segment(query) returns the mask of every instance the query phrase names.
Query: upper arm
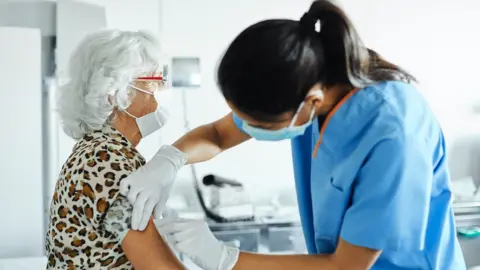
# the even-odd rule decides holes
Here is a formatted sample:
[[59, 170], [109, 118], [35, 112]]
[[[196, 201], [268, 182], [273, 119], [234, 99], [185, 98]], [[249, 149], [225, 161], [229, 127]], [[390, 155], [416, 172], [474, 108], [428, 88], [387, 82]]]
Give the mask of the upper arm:
[[380, 255], [382, 251], [359, 246], [353, 245], [340, 238], [337, 248], [335, 252], [331, 257], [338, 269], [343, 270], [363, 270], [370, 269], [374, 264]]
[[397, 136], [378, 142], [371, 152], [367, 160], [358, 173], [353, 192], [350, 206], [345, 213], [340, 235], [342, 239], [351, 244], [376, 250], [397, 250], [418, 251], [423, 249], [428, 215], [431, 190], [433, 178], [433, 168], [431, 154], [425, 141], [420, 136], [397, 134]]
[[244, 132], [242, 128], [242, 120], [232, 113], [230, 113], [218, 120], [213, 123], [212, 124], [215, 129], [218, 136], [219, 145], [222, 150], [225, 150], [240, 144], [246, 141], [251, 138], [251, 137]]
[[115, 235], [117, 239], [121, 244], [126, 256], [136, 269], [183, 269], [182, 264], [176, 258], [167, 245], [160, 236], [151, 220], [148, 224], [146, 230], [140, 231], [131, 230], [132, 205], [129, 203], [127, 198], [120, 195], [111, 207], [104, 221], [105, 230]]
[[141, 270], [148, 269], [184, 269], [183, 265], [182, 265], [159, 234], [152, 219], [150, 219], [149, 223], [144, 231], [129, 230], [125, 236], [121, 244], [124, 251], [127, 257], [135, 268]]

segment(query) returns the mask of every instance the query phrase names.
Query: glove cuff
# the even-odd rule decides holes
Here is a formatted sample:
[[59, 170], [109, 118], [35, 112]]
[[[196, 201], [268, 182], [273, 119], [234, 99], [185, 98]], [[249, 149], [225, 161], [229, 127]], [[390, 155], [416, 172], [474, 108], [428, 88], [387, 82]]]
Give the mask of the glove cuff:
[[170, 161], [174, 166], [176, 170], [178, 170], [186, 164], [187, 160], [187, 156], [186, 154], [175, 147], [170, 145], [164, 145], [160, 147], [160, 148], [153, 159], [157, 157], [161, 157], [163, 159], [161, 160], [166, 159]]
[[224, 245], [224, 246], [221, 258], [221, 262], [219, 266], [218, 270], [232, 270], [236, 264], [238, 260], [240, 251], [238, 248], [231, 247]]

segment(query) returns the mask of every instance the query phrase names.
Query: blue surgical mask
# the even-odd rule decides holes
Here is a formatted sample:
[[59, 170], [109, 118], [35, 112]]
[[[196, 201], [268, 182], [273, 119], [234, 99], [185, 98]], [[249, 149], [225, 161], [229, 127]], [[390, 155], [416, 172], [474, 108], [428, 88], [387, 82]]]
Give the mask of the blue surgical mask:
[[295, 137], [303, 135], [305, 131], [312, 123], [315, 111], [313, 108], [311, 112], [309, 120], [304, 124], [299, 126], [295, 126], [296, 121], [301, 110], [304, 106], [305, 102], [302, 102], [300, 105], [291, 122], [288, 126], [278, 130], [269, 130], [250, 126], [247, 122], [243, 121], [243, 125], [242, 127], [245, 132], [253, 138], [260, 141], [277, 141], [295, 138]]

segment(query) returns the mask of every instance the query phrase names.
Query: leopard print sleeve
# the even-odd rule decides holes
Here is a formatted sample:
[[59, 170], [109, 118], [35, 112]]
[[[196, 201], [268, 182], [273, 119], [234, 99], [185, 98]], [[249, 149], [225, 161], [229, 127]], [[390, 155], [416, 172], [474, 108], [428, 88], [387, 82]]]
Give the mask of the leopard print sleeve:
[[82, 201], [86, 219], [91, 226], [100, 230], [107, 229], [103, 226], [108, 213], [111, 216], [122, 212], [124, 215], [117, 216], [127, 222], [127, 214], [131, 211], [130, 206], [124, 197], [121, 197], [119, 190], [120, 182], [137, 169], [136, 155], [127, 155], [127, 148], [119, 145], [104, 144], [106, 145], [98, 145], [92, 154], [92, 158], [83, 169], [84, 178], [81, 182], [82, 194]]
[[110, 208], [105, 218], [104, 222], [104, 226], [105, 230], [115, 235], [115, 236], [120, 243], [122, 242], [127, 233], [131, 228], [131, 220], [133, 208], [126, 197], [120, 195]]

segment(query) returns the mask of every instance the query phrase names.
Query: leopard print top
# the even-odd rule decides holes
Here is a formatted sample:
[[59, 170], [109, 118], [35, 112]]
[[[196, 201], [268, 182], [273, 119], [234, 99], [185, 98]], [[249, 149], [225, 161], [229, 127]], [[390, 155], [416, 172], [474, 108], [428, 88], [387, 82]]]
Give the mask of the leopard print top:
[[55, 189], [50, 209], [50, 222], [46, 237], [46, 248], [48, 259], [47, 269], [133, 269], [123, 251], [121, 245], [124, 236], [130, 227], [131, 207], [126, 198], [119, 194], [120, 181], [145, 164], [145, 160], [123, 135], [112, 127], [107, 125], [102, 129], [85, 136], [77, 142], [72, 153], [62, 168]]

